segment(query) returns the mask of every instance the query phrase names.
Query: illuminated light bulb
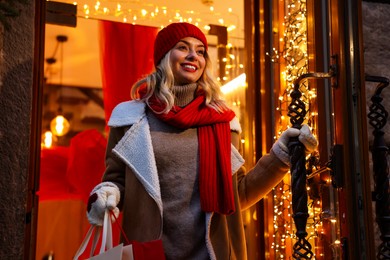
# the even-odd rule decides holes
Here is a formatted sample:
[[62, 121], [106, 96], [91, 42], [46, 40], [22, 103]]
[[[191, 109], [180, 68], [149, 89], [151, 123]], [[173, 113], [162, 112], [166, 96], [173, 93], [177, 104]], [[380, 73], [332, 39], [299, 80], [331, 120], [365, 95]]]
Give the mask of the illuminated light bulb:
[[66, 135], [69, 131], [70, 127], [69, 121], [63, 116], [62, 115], [58, 115], [52, 120], [50, 124], [50, 128], [53, 134], [57, 136], [62, 136]]
[[146, 11], [148, 10], [142, 9], [141, 11], [141, 15], [144, 16], [146, 16], [148, 12]]
[[43, 142], [42, 140], [42, 145], [46, 148], [51, 148], [53, 141], [53, 135], [51, 131], [47, 131], [43, 134], [42, 138]]

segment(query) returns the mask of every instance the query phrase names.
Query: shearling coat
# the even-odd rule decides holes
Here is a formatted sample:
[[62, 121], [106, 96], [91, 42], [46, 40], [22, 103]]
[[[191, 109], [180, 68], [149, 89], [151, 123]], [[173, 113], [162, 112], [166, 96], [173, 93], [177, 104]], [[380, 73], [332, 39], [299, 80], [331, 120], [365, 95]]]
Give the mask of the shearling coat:
[[[121, 196], [119, 207], [123, 213], [123, 221], [122, 225], [129, 240], [148, 241], [161, 238], [163, 209], [157, 170], [147, 116], [145, 110], [146, 106], [143, 102], [135, 101], [130, 101], [119, 104], [114, 110], [108, 123], [110, 130], [106, 156], [106, 171], [102, 180], [113, 182], [120, 188]], [[247, 173], [243, 167], [244, 161], [236, 148], [232, 145], [232, 174], [236, 208], [236, 213], [227, 216], [215, 213], [206, 213], [206, 243], [210, 258], [219, 260], [232, 259], [243, 260], [247, 259], [245, 238], [241, 210], [248, 208], [257, 202], [277, 184], [288, 170], [288, 166], [278, 159], [272, 151], [261, 158], [254, 168]], [[233, 134], [232, 143], [238, 142], [238, 136]]]

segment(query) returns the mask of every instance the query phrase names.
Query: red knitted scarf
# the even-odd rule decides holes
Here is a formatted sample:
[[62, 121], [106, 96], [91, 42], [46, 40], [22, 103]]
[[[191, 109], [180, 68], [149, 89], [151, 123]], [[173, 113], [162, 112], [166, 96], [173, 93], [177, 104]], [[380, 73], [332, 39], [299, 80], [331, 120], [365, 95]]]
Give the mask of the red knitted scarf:
[[[158, 118], [169, 124], [182, 129], [197, 127], [198, 131], [199, 153], [200, 153], [199, 162], [199, 185], [202, 210], [206, 212], [217, 212], [223, 214], [231, 214], [235, 211], [235, 207], [233, 191], [231, 161], [231, 144], [230, 121], [234, 118], [235, 114], [232, 110], [227, 110], [223, 112], [219, 112], [205, 105], [205, 97], [201, 94], [185, 107], [174, 106], [167, 114], [163, 113], [154, 113]], [[149, 100], [149, 105], [153, 110], [158, 112], [163, 110], [165, 107], [152, 96]]]

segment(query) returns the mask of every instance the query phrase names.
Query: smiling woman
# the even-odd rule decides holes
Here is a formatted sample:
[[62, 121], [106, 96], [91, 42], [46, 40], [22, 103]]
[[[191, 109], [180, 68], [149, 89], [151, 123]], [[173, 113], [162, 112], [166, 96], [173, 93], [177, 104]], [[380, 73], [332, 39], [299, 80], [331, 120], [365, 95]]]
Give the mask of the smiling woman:
[[[79, 15], [76, 28], [46, 24], [46, 58], [50, 58], [55, 48], [51, 43], [59, 34], [68, 36], [68, 40], [64, 50], [64, 63], [63, 84], [58, 83], [58, 62], [44, 68], [47, 79], [46, 91], [62, 88], [63, 92], [63, 111], [71, 114], [71, 132], [65, 137], [61, 137], [62, 140], [67, 139], [68, 143], [58, 142], [50, 149], [42, 151], [41, 160], [42, 173], [40, 194], [41, 198], [38, 224], [37, 259], [49, 254], [52, 248], [55, 257], [67, 259], [75, 252], [86, 230], [85, 213], [86, 209], [85, 198], [86, 194], [80, 191], [80, 183], [89, 180], [88, 185], [95, 184], [103, 172], [98, 162], [105, 162], [101, 152], [103, 146], [85, 146], [103, 138], [95, 131], [93, 135], [89, 129], [93, 124], [78, 123], [78, 119], [86, 114], [102, 117], [106, 120], [110, 117], [112, 109], [119, 103], [130, 99], [130, 88], [136, 80], [153, 71], [153, 42], [158, 30], [162, 25], [154, 19], [153, 26], [145, 26], [146, 22], [139, 24], [132, 24], [105, 20], [85, 19], [86, 5], [78, 3]], [[218, 36], [206, 35], [207, 26], [197, 30], [197, 38], [190, 37], [182, 39], [173, 50], [169, 51], [174, 45], [163, 51], [161, 59], [167, 52], [172, 66], [176, 83], [180, 85], [197, 81], [201, 76], [206, 68], [205, 64], [211, 60], [219, 62], [218, 49], [226, 46], [217, 46]], [[65, 165], [66, 171], [56, 171], [61, 177], [47, 183], [47, 173], [56, 168], [51, 168], [57, 160], [52, 160], [48, 156], [60, 151], [67, 156], [55, 157], [62, 160], [58, 165]], [[45, 107], [44, 114], [54, 107], [56, 100], [45, 94], [50, 105]], [[57, 215], [64, 211], [73, 212], [61, 221], [62, 217]], [[103, 10], [107, 1], [99, 1], [100, 7], [96, 6], [95, 10]], [[54, 185], [65, 178], [62, 182], [62, 189], [53, 189]], [[213, 12], [211, 7], [200, 4], [208, 13]], [[191, 20], [189, 12], [183, 12], [183, 18]], [[223, 15], [237, 19], [228, 10]], [[53, 238], [53, 234], [64, 238], [61, 242]], [[205, 22], [203, 15], [199, 15], [198, 23]], [[105, 136], [107, 132], [100, 128], [100, 121], [98, 131]], [[212, 71], [208, 71], [207, 78], [215, 77]], [[232, 43], [236, 40], [232, 31]], [[83, 192], [89, 192], [91, 188], [85, 188]], [[214, 18], [223, 14], [215, 13]], [[173, 6], [170, 11], [178, 9]], [[144, 20], [152, 21], [150, 17]], [[206, 42], [212, 42], [210, 47]], [[53, 193], [60, 192], [61, 196]], [[91, 12], [89, 18], [93, 17]], [[196, 12], [191, 14], [196, 16]]]

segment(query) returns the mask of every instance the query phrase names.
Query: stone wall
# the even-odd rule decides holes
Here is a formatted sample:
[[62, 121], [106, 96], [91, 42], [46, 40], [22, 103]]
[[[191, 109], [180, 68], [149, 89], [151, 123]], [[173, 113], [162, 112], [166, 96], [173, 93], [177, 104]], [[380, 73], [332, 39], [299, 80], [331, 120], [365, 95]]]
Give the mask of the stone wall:
[[[369, 75], [385, 77], [390, 79], [390, 4], [367, 2], [363, 2], [363, 8], [362, 12], [363, 22], [365, 73]], [[369, 107], [372, 103], [370, 99], [373, 95], [377, 87], [378, 83], [374, 83], [366, 82], [367, 113], [369, 111]], [[389, 114], [390, 112], [390, 85], [382, 91], [381, 96], [383, 99], [382, 103]], [[390, 147], [390, 119], [382, 130], [385, 132], [384, 138], [388, 147]], [[375, 230], [376, 234], [375, 239], [376, 249], [381, 242], [380, 237], [380, 232], [375, 221]], [[374, 138], [372, 133], [374, 129], [371, 125], [368, 124], [368, 139], [371, 147]], [[373, 166], [371, 156], [370, 158], [370, 164], [371, 176], [373, 176]], [[374, 182], [372, 177], [371, 182], [371, 190], [374, 191]], [[390, 165], [390, 160], [388, 155], [388, 165]], [[375, 209], [375, 201], [373, 202], [373, 209]], [[373, 212], [373, 217], [375, 220], [375, 210]]]
[[12, 9], [21, 13], [15, 16], [8, 16], [5, 9], [0, 8], [0, 14], [9, 24], [9, 30], [0, 24], [1, 31], [0, 40], [0, 199], [0, 259], [25, 259], [24, 252], [25, 225], [28, 171], [29, 159], [29, 146], [33, 73], [34, 5], [34, 0], [21, 1], [15, 0], [11, 1], [1, 1], [3, 5], [12, 5]]

